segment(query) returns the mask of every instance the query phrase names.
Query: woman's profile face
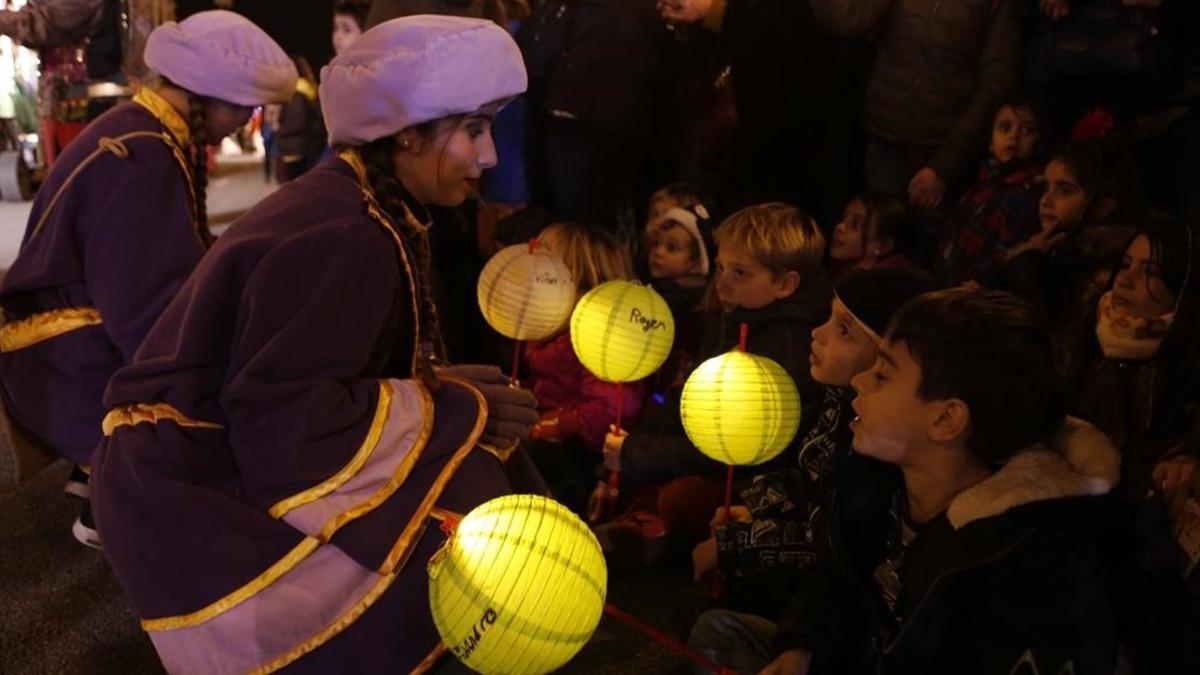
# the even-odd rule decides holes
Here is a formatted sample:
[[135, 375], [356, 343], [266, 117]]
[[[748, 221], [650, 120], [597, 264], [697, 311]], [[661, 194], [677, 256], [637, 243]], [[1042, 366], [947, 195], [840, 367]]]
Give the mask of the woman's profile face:
[[397, 177], [417, 200], [426, 205], [453, 207], [459, 205], [477, 191], [480, 178], [484, 170], [496, 165], [497, 155], [491, 132], [491, 125], [500, 105], [489, 105], [477, 112], [455, 120], [448, 120], [437, 125], [437, 132], [432, 138], [418, 139], [407, 149], [400, 149], [397, 155]]
[[211, 98], [206, 100], [205, 109], [205, 129], [210, 145], [219, 145], [221, 140], [243, 126], [248, 122], [254, 111], [253, 107], [240, 105], [216, 99]]

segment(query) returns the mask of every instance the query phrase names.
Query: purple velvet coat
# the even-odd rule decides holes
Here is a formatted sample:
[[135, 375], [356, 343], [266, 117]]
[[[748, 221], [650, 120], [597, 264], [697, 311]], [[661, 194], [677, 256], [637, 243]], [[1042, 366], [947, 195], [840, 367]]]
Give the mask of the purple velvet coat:
[[413, 376], [418, 322], [408, 257], [389, 220], [373, 216], [351, 165], [335, 156], [263, 201], [223, 234], [164, 312], [132, 364], [115, 375], [106, 396], [105, 437], [93, 458], [93, 505], [108, 557], [167, 668], [173, 672], [236, 672], [283, 667], [309, 672], [409, 672], [439, 641], [430, 616], [425, 564], [444, 538], [428, 517], [434, 505], [460, 513], [509, 490], [499, 459], [476, 445], [487, 410], [478, 392], [464, 382], [445, 381], [432, 393]]
[[[17, 259], [4, 277], [0, 299], [6, 318], [0, 360], [0, 387], [9, 416], [69, 460], [86, 465], [101, 436], [102, 394], [113, 372], [130, 361], [147, 332], [207, 249], [207, 233], [201, 234], [195, 222], [188, 175], [169, 142], [175, 142], [160, 119], [138, 103], [124, 103], [100, 117], [67, 147], [39, 191]], [[72, 330], [52, 335], [44, 331], [66, 312], [90, 316]], [[143, 132], [116, 145], [106, 140], [138, 132]], [[63, 184], [86, 162], [65, 190]]]

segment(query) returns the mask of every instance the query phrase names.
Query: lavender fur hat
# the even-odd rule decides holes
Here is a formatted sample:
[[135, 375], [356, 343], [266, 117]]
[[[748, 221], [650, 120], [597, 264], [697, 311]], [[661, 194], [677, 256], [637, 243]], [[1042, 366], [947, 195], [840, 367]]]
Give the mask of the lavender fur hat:
[[398, 132], [414, 125], [452, 115], [474, 112], [486, 104], [507, 99], [526, 91], [527, 77], [521, 53], [511, 36], [492, 21], [437, 15], [418, 15], [389, 20], [368, 30], [321, 71], [320, 98], [331, 144], [360, 145]]
[[147, 40], [144, 57], [147, 66], [176, 84], [194, 93], [244, 106], [254, 106], [270, 103], [285, 103], [294, 94], [298, 75], [293, 62], [275, 41], [256, 25], [240, 15], [229, 11], [215, 10], [196, 13], [181, 22], [167, 22], [155, 29]]

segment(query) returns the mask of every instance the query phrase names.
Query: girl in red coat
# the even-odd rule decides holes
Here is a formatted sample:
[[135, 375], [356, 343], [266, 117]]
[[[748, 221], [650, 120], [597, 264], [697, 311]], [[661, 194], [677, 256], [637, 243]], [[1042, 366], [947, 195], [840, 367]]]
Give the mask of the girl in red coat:
[[[524, 383], [538, 399], [539, 421], [532, 431], [529, 449], [556, 498], [579, 513], [583, 512], [594, 469], [598, 463], [605, 435], [616, 420], [619, 399], [623, 418], [632, 420], [640, 411], [643, 395], [643, 384], [639, 382], [621, 386], [601, 380], [586, 370], [573, 351], [569, 328], [564, 325], [562, 332], [546, 341], [531, 341], [525, 344], [522, 357], [525, 375]], [[581, 297], [598, 284], [617, 279], [634, 279], [629, 255], [607, 232], [584, 225], [563, 222], [551, 225], [539, 237], [540, 244], [561, 258], [577, 283], [577, 297]]]

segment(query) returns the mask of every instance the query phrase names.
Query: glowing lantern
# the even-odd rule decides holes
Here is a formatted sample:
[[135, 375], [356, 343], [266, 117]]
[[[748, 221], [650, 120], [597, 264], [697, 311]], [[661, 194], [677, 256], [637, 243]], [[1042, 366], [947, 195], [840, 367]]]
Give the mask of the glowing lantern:
[[579, 300], [571, 317], [571, 337], [574, 351], [586, 369], [602, 380], [619, 383], [640, 381], [657, 371], [668, 356], [674, 340], [675, 321], [664, 299], [650, 287], [628, 281], [616, 280], [596, 286]]
[[539, 340], [548, 338], [562, 329], [570, 316], [576, 300], [576, 289], [570, 272], [559, 258], [544, 249], [537, 248], [535, 241], [528, 244], [519, 244], [504, 248], [491, 258], [482, 271], [477, 287], [478, 303], [485, 319], [491, 327], [504, 336], [516, 340]]
[[589, 528], [567, 509], [551, 499], [534, 495], [511, 495], [487, 501], [467, 514], [429, 564], [431, 614], [444, 644], [466, 665], [481, 673], [531, 674], [552, 672], [567, 663], [591, 637], [598, 624], [605, 604], [607, 572], [600, 546]]
[[681, 415], [684, 428], [691, 442], [707, 456], [730, 465], [756, 465], [773, 459], [786, 448], [796, 435], [801, 419], [800, 397], [793, 379], [781, 366], [771, 359], [739, 351], [732, 351], [703, 362], [689, 377], [682, 391]]

